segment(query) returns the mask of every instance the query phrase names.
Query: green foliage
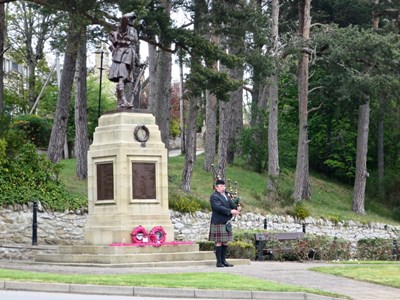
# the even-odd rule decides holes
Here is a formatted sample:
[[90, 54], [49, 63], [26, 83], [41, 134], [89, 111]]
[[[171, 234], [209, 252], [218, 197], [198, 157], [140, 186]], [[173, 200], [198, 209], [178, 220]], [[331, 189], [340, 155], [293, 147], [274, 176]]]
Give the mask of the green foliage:
[[180, 120], [178, 119], [171, 119], [170, 122], [169, 130], [170, 134], [171, 137], [175, 138], [180, 135], [181, 130], [180, 127]]
[[56, 210], [75, 209], [87, 205], [86, 199], [76, 196], [72, 196], [65, 191], [62, 182], [58, 180], [58, 174], [60, 170], [59, 165], [54, 164], [43, 155], [38, 154], [34, 145], [30, 143], [26, 143], [16, 152], [14, 156], [8, 156], [8, 159], [0, 165], [0, 205], [24, 204], [30, 201], [37, 200], [41, 201], [42, 205], [47, 208]]
[[202, 251], [214, 251], [215, 246], [215, 242], [211, 241], [197, 241], [199, 242], [195, 242], [199, 245], [199, 250]]
[[[340, 239], [336, 239], [328, 237], [311, 235], [307, 234], [304, 239], [296, 241], [286, 241], [268, 240], [266, 243], [265, 249], [271, 249], [273, 254], [273, 259], [281, 261], [288, 260], [302, 261], [307, 260], [348, 260], [351, 256], [351, 246], [350, 242]], [[291, 252], [286, 250], [291, 249]]]
[[7, 142], [3, 139], [0, 138], [0, 169], [1, 171], [1, 166], [4, 165], [7, 159], [6, 149], [7, 147]]
[[26, 141], [24, 134], [20, 131], [13, 128], [12, 127], [12, 118], [6, 115], [0, 115], [0, 138], [1, 138], [5, 141], [5, 145], [6, 149], [5, 150], [7, 157], [11, 157], [15, 156], [18, 151], [18, 149], [22, 147], [22, 145], [24, 145]]
[[229, 101], [229, 92], [237, 90], [242, 84], [242, 82], [231, 78], [227, 73], [212, 69], [201, 66], [196, 64], [197, 68], [192, 68], [192, 73], [188, 77], [188, 79], [186, 83], [186, 87], [191, 91], [192, 95], [196, 96], [200, 96], [204, 90], [208, 90], [216, 96], [219, 100], [224, 101]]
[[[249, 259], [253, 260], [255, 256], [255, 248], [252, 242], [251, 241], [249, 242], [243, 241], [239, 239], [235, 239], [235, 240], [229, 243], [229, 245], [227, 255], [228, 258], [245, 259]], [[202, 251], [214, 251], [215, 245], [215, 243], [211, 241], [198, 241], [197, 244], [199, 244], [199, 250]], [[236, 232], [234, 232], [234, 236], [236, 236]]]
[[[272, 250], [274, 260], [284, 261], [285, 260], [294, 260], [298, 261], [311, 260], [321, 260], [325, 261], [342, 260], [348, 260], [353, 258], [351, 251], [351, 243], [341, 238], [335, 238], [310, 234], [306, 234], [304, 239], [296, 241], [280, 241], [272, 239], [267, 241], [264, 248]], [[356, 258], [359, 260], [393, 260], [392, 254], [393, 244], [392, 240], [384, 239], [377, 239], [363, 239], [358, 241], [357, 246]], [[256, 249], [254, 243], [254, 234], [262, 231], [255, 230], [234, 230], [234, 241], [230, 243], [228, 250], [229, 257], [234, 258], [248, 258], [253, 260], [256, 256]], [[198, 242], [201, 251], [214, 251], [214, 242], [204, 241]], [[265, 252], [265, 259], [269, 258]]]
[[[399, 167], [394, 165], [388, 165], [385, 169], [385, 176], [382, 182], [380, 182], [377, 172], [372, 172], [370, 177], [368, 180], [367, 190], [369, 195], [379, 200], [379, 202], [384, 204], [391, 208], [400, 207], [400, 182]], [[384, 191], [384, 195], [380, 195], [380, 191]], [[395, 211], [392, 212], [396, 215]], [[400, 220], [398, 217], [397, 220]]]
[[246, 242], [242, 241], [234, 241], [229, 243], [229, 245], [227, 253], [227, 257], [232, 258], [253, 259], [254, 259], [255, 255], [255, 248], [253, 243]]
[[25, 137], [32, 143], [36, 145], [37, 147], [42, 148], [47, 148], [49, 142], [52, 126], [49, 120], [36, 115], [22, 115], [16, 117], [13, 122], [13, 128], [17, 129], [25, 133]]
[[288, 211], [291, 216], [298, 220], [303, 220], [310, 216], [310, 212], [305, 203], [301, 201], [296, 203], [293, 209]]
[[329, 215], [328, 214], [327, 219], [333, 223], [333, 224], [338, 225], [338, 224], [341, 220], [340, 216], [336, 215]]
[[393, 211], [393, 219], [399, 222], [400, 222], [400, 206], [398, 206], [394, 208]]
[[268, 162], [268, 155], [267, 151], [268, 147], [268, 129], [266, 113], [260, 112], [258, 113], [260, 121], [255, 125], [251, 127], [244, 128], [239, 139], [239, 146], [242, 152], [243, 157], [245, 158], [248, 163], [248, 166], [253, 170], [257, 172], [262, 173], [267, 170]]
[[362, 239], [357, 241], [357, 251], [356, 256], [358, 260], [392, 260], [393, 241], [388, 239], [374, 238], [369, 239]]
[[169, 208], [175, 211], [178, 211], [182, 213], [193, 213], [202, 209], [200, 202], [202, 202], [201, 201], [192, 196], [186, 194], [182, 194], [174, 193], [169, 198]]
[[357, 127], [354, 120], [350, 121], [350, 116], [339, 116], [339, 110], [333, 114], [323, 113], [314, 115], [310, 119], [310, 130], [313, 137], [312, 146], [310, 150], [310, 165], [316, 170], [320, 171], [344, 182], [351, 182], [355, 174], [355, 166]]

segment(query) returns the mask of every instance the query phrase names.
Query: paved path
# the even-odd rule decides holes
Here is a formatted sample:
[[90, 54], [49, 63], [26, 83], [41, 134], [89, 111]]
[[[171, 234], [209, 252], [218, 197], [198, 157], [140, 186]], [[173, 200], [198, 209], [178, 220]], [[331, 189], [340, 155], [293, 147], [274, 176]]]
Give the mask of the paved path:
[[32, 264], [25, 262], [6, 261], [0, 260], [0, 268], [7, 268], [43, 272], [48, 272], [70, 274], [134, 274], [169, 273], [202, 272], [224, 272], [249, 276], [284, 283], [297, 285], [341, 294], [357, 300], [393, 300], [400, 299], [400, 289], [392, 288], [374, 284], [318, 273], [307, 269], [317, 266], [328, 266], [333, 264], [317, 262], [297, 263], [299, 262], [253, 262], [249, 265], [238, 265], [232, 268], [218, 268], [207, 266], [184, 267], [164, 268], [133, 268], [127, 267], [123, 268], [97, 267], [72, 267], [52, 265]]

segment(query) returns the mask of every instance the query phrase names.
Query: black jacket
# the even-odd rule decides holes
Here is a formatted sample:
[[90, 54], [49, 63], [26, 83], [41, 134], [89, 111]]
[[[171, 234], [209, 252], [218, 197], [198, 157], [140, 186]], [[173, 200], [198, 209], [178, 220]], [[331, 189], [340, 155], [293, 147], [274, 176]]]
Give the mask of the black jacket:
[[235, 205], [227, 193], [225, 193], [227, 199], [221, 194], [217, 192], [214, 192], [210, 197], [210, 202], [212, 210], [211, 223], [214, 224], [224, 224], [230, 220], [232, 216], [230, 212], [230, 210], [235, 208]]

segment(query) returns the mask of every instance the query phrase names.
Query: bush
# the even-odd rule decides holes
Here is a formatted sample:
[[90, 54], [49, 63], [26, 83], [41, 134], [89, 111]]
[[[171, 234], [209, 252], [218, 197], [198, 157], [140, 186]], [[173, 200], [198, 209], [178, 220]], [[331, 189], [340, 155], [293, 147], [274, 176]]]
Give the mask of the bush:
[[393, 211], [393, 219], [400, 222], [400, 206], [398, 206], [394, 208]]
[[169, 132], [171, 137], [175, 138], [180, 135], [181, 131], [180, 126], [180, 120], [178, 119], [171, 119], [170, 123], [170, 127]]
[[52, 125], [50, 121], [44, 118], [40, 117], [36, 115], [23, 115], [15, 118], [13, 124], [13, 128], [17, 129], [25, 133], [27, 140], [34, 144], [39, 148], [47, 148], [49, 141], [51, 133]]
[[229, 243], [229, 245], [227, 253], [227, 257], [230, 258], [245, 259], [249, 259], [253, 260], [256, 254], [256, 250], [254, 245], [251, 243], [240, 241], [234, 241]]
[[358, 260], [392, 260], [393, 240], [389, 239], [374, 238], [372, 239], [362, 239], [357, 242], [357, 251], [356, 255]]
[[169, 202], [169, 208], [175, 211], [177, 211], [183, 213], [193, 213], [200, 210], [201, 208], [200, 200], [189, 195], [173, 193], [170, 197]]
[[16, 156], [10, 157], [4, 163], [0, 164], [0, 205], [24, 204], [31, 201], [36, 200], [40, 201], [44, 207], [56, 210], [77, 209], [87, 205], [87, 199], [68, 194], [64, 189], [63, 183], [57, 178], [60, 170], [60, 165], [54, 164], [43, 155], [39, 155], [34, 145], [30, 143], [27, 143], [17, 150]]
[[[254, 245], [250, 242], [238, 241], [233, 241], [229, 243], [229, 245], [227, 255], [228, 258], [245, 259], [249, 259], [253, 260], [255, 256], [256, 252]], [[215, 245], [215, 243], [211, 241], [200, 241], [196, 243], [200, 244], [199, 245], [199, 250], [202, 251], [214, 251]]]
[[288, 210], [288, 214], [292, 216], [296, 219], [299, 220], [303, 220], [311, 215], [309, 210], [303, 202], [297, 202], [294, 207], [293, 209]]
[[[336, 239], [328, 237], [322, 236], [306, 235], [305, 238], [297, 241], [281, 241], [273, 240], [267, 241], [266, 246], [267, 248], [274, 249], [273, 254], [273, 259], [281, 261], [287, 260], [292, 261], [319, 260], [347, 260], [351, 257], [350, 248], [350, 242], [340, 239]], [[287, 252], [286, 249], [294, 249], [290, 252]]]

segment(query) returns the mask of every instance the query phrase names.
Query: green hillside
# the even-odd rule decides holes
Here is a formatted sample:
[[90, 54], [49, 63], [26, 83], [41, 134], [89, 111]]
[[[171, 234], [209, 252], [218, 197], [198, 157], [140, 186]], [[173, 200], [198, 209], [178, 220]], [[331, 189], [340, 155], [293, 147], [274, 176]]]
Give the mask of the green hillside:
[[[377, 204], [371, 199], [366, 198], [366, 215], [360, 215], [356, 214], [351, 211], [352, 203], [352, 187], [340, 183], [334, 182], [318, 174], [311, 174], [312, 199], [304, 202], [313, 217], [320, 217], [334, 221], [349, 220], [357, 220], [364, 223], [373, 222], [378, 222], [390, 224], [399, 224], [392, 219], [392, 211], [381, 204]], [[265, 202], [263, 195], [265, 190], [266, 180], [266, 174], [260, 174], [244, 169], [245, 164], [239, 160], [232, 166], [228, 166], [227, 171], [227, 178], [233, 182], [238, 181], [238, 194], [241, 196], [243, 205], [242, 211], [246, 212], [286, 214], [289, 210], [293, 209], [293, 202], [291, 199], [294, 183], [294, 170], [284, 169], [281, 172], [280, 183], [280, 195], [282, 199], [279, 203], [275, 202]], [[194, 170], [192, 181], [190, 196], [200, 199], [207, 202], [212, 191], [213, 175], [202, 170], [204, 156], [200, 155], [197, 159]], [[77, 180], [75, 174], [75, 160], [71, 159], [62, 161], [63, 169], [60, 176], [69, 192], [76, 194], [87, 195], [87, 182], [83, 181]], [[180, 187], [182, 172], [184, 164], [184, 156], [178, 156], [169, 158], [169, 193], [180, 193]]]

